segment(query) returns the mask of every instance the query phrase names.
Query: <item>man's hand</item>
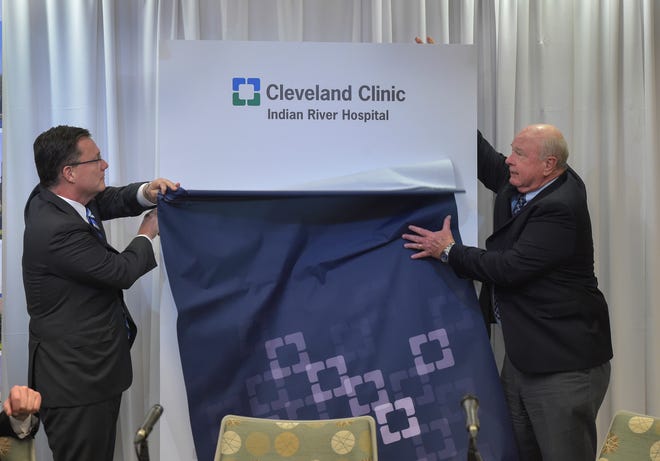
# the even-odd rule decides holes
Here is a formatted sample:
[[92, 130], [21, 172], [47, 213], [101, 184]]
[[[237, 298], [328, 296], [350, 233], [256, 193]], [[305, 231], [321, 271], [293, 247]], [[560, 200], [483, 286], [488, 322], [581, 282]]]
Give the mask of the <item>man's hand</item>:
[[41, 403], [41, 397], [40, 393], [26, 386], [15, 385], [11, 389], [8, 397], [3, 404], [3, 409], [6, 414], [20, 420], [24, 420], [30, 415], [39, 411]]
[[147, 213], [146, 213], [140, 226], [137, 234], [145, 235], [152, 239], [159, 235], [159, 230], [157, 214], [157, 209], [153, 209]]
[[168, 189], [175, 191], [180, 187], [180, 183], [176, 182], [176, 183], [164, 178], [159, 178], [151, 181], [147, 185], [143, 190], [143, 194], [146, 199], [150, 202], [155, 204], [157, 201], [158, 193], [165, 194]]
[[434, 232], [428, 230], [417, 226], [411, 225], [407, 227], [416, 234], [403, 234], [402, 238], [409, 241], [411, 243], [405, 243], [403, 247], [418, 251], [410, 256], [413, 260], [430, 256], [439, 259], [442, 252], [450, 243], [455, 242], [450, 228], [451, 216], [446, 216], [444, 220], [442, 229], [438, 231]]

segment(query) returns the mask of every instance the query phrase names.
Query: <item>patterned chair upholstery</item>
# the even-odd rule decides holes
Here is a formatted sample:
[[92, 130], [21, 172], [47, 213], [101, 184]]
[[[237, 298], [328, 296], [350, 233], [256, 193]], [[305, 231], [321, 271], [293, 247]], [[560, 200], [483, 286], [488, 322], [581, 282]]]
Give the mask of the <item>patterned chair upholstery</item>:
[[279, 420], [228, 415], [222, 419], [214, 461], [291, 461], [377, 461], [375, 422], [371, 416], [365, 416], [327, 420]]
[[615, 414], [605, 441], [602, 447], [598, 461], [660, 461], [660, 418], [625, 411], [621, 411]]
[[20, 440], [15, 438], [7, 437], [0, 437], [0, 461], [35, 461], [35, 448], [33, 439]]

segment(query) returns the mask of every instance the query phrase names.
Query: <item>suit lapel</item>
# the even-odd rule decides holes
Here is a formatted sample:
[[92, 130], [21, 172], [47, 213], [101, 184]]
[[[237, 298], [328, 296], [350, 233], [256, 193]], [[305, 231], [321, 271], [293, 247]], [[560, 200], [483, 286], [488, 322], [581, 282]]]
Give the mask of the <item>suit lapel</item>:
[[494, 233], [509, 223], [512, 219], [511, 206], [511, 201], [516, 194], [518, 194], [517, 189], [509, 184], [508, 183], [498, 195], [495, 202], [494, 219]]
[[495, 205], [494, 228], [493, 234], [506, 227], [516, 219], [518, 219], [532, 208], [531, 205], [536, 203], [555, 191], [565, 183], [568, 172], [563, 172], [554, 182], [544, 189], [530, 201], [524, 207], [514, 219], [511, 209], [511, 204], [514, 197], [519, 193], [514, 186], [507, 184], [497, 196]]
[[[43, 200], [51, 203], [63, 212], [69, 215], [81, 218], [79, 214], [70, 204], [63, 200], [47, 188], [40, 185], [37, 185], [30, 195], [25, 208], [25, 214], [27, 217], [27, 210], [31, 201], [36, 195], [40, 195]], [[97, 222], [104, 237], [107, 235], [104, 229], [102, 220], [100, 218], [100, 212], [97, 204], [95, 200], [92, 200], [88, 205], [88, 206], [96, 218], [97, 216]], [[107, 238], [102, 238], [97, 236], [98, 240], [107, 248], [111, 251], [118, 253], [107, 241]], [[87, 223], [87, 224], [91, 229], [91, 224]], [[92, 230], [95, 235], [97, 233]]]

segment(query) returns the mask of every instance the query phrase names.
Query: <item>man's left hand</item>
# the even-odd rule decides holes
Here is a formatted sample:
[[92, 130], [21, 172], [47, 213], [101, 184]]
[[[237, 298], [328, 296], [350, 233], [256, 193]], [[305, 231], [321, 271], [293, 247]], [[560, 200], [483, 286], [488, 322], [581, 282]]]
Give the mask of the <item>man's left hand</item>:
[[169, 190], [175, 191], [180, 187], [180, 183], [176, 182], [163, 178], [159, 178], [153, 180], [147, 184], [143, 191], [144, 197], [153, 204], [157, 203], [157, 199], [159, 191], [163, 195]]

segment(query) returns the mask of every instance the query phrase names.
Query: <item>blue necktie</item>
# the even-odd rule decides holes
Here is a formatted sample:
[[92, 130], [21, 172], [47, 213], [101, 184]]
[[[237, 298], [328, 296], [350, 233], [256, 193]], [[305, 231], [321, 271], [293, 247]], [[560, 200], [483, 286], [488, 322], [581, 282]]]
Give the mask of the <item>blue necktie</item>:
[[512, 215], [515, 216], [519, 213], [526, 204], [527, 201], [525, 197], [525, 194], [519, 194], [519, 195], [513, 207], [512, 211]]
[[100, 240], [104, 241], [105, 242], [106, 241], [105, 236], [98, 223], [98, 222], [93, 214], [89, 208], [86, 208], [86, 213], [87, 219], [89, 223], [95, 231]]

